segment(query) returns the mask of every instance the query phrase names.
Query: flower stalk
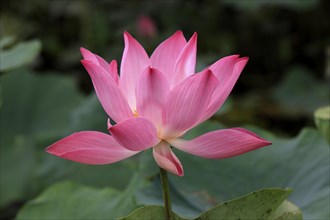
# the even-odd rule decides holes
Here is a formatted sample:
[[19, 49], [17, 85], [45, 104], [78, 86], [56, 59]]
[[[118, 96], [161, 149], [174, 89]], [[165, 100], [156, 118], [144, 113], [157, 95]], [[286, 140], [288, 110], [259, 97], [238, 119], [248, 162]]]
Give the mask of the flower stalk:
[[168, 179], [167, 171], [163, 169], [160, 166], [160, 174], [162, 189], [164, 203], [166, 214], [166, 219], [169, 220], [174, 220], [173, 215], [170, 198], [169, 184]]

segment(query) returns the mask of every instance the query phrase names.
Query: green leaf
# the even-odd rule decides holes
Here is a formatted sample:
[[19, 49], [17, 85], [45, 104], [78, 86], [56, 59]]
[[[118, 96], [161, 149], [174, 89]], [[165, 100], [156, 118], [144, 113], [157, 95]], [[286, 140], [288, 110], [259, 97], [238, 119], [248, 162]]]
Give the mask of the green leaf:
[[30, 192], [26, 189], [29, 188], [31, 192], [33, 188], [33, 183], [31, 175], [31, 171], [36, 168], [36, 156], [34, 146], [34, 141], [28, 140], [23, 136], [16, 135], [14, 142], [10, 149], [4, 149], [3, 145], [1, 145], [0, 152], [0, 195], [0, 205], [3, 206], [9, 202], [21, 199], [23, 195], [26, 196]]
[[307, 69], [300, 66], [296, 66], [288, 70], [282, 82], [276, 86], [272, 93], [272, 96], [275, 101], [281, 108], [281, 110], [296, 117], [298, 115], [304, 115], [308, 116], [312, 115], [315, 110], [320, 106], [329, 105], [330, 92], [328, 82], [320, 81], [313, 76], [314, 74]]
[[273, 189], [265, 189], [263, 190], [257, 191], [236, 199], [220, 204], [204, 213], [195, 219], [205, 220], [207, 219], [230, 220], [243, 219], [269, 219], [270, 217], [275, 211], [284, 201], [291, 192], [291, 190]]
[[[297, 137], [290, 139], [283, 139], [275, 137], [263, 130], [251, 127], [250, 130], [254, 130], [258, 134], [267, 139], [272, 141], [273, 145], [235, 157], [221, 160], [208, 160], [196, 157], [179, 151], [175, 151], [178, 157], [181, 161], [185, 170], [185, 177], [177, 177], [171, 174], [170, 179], [173, 185], [181, 194], [187, 198], [198, 195], [205, 200], [209, 202], [209, 208], [220, 202], [226, 201], [253, 191], [263, 188], [284, 188], [288, 187], [294, 190], [288, 199], [301, 208], [305, 219], [318, 219], [327, 218], [330, 213], [329, 209], [330, 205], [328, 194], [330, 193], [329, 185], [330, 173], [329, 147], [325, 140], [321, 137], [319, 133], [312, 129], [304, 129]], [[176, 212], [183, 216], [188, 216], [187, 213]], [[201, 129], [200, 134], [205, 133]]]
[[299, 220], [303, 219], [303, 217], [300, 209], [289, 201], [285, 200], [275, 211], [271, 216], [270, 220], [271, 219], [278, 220]]
[[111, 219], [122, 216], [128, 213], [132, 210], [137, 207], [137, 205], [133, 197], [129, 194], [121, 192], [111, 188], [99, 189], [92, 188], [80, 185], [73, 182], [62, 182], [52, 186], [35, 199], [27, 203], [20, 211], [17, 216], [17, 220], [34, 219], [54, 220], [55, 219], [61, 220], [68, 219]]
[[[194, 219], [199, 220], [218, 219], [216, 220], [259, 219], [288, 219], [292, 220], [292, 216], [296, 219], [301, 219], [301, 213], [298, 208], [285, 200], [292, 190], [274, 189], [263, 189], [233, 200], [217, 205]], [[160, 206], [145, 206], [133, 211], [129, 216], [120, 219], [122, 220], [145, 219], [145, 220], [158, 219], [166, 219], [164, 207]], [[175, 219], [185, 219], [175, 214]]]
[[[7, 74], [1, 76], [1, 89], [2, 93], [0, 109], [1, 129], [0, 152], [1, 170], [0, 179], [1, 183], [0, 188], [0, 205], [3, 206], [15, 200], [24, 198], [29, 195], [33, 195], [38, 187], [36, 180], [36, 171], [38, 167], [37, 163], [40, 159], [38, 154], [44, 154], [45, 145], [38, 149], [38, 143], [61, 136], [68, 128], [68, 121], [70, 117], [70, 110], [80, 102], [82, 97], [80, 96], [75, 88], [74, 82], [71, 78], [63, 77], [57, 77], [49, 75], [44, 77], [37, 76], [25, 70], [20, 70]], [[54, 103], [56, 103], [56, 110], [54, 110]]]
[[69, 129], [70, 111], [82, 101], [82, 97], [76, 88], [74, 80], [68, 77], [59, 77], [50, 74], [46, 76], [38, 76], [27, 70], [17, 70], [17, 71], [1, 76], [2, 88], [3, 91], [1, 111], [1, 125], [7, 129], [1, 129], [4, 139], [0, 139], [5, 146], [13, 142], [13, 138], [18, 134], [27, 136], [40, 138], [65, 134]]
[[[0, 71], [6, 71], [14, 69], [30, 63], [37, 57], [41, 49], [41, 44], [39, 40], [33, 40], [29, 41], [20, 43], [9, 49], [0, 51]], [[8, 44], [8, 39], [7, 42], [2, 42], [2, 46], [4, 44]]]
[[10, 45], [13, 43], [14, 43], [15, 39], [15, 37], [11, 36], [5, 36], [1, 38], [0, 41], [0, 50], [4, 48], [5, 47], [9, 46]]
[[330, 106], [326, 106], [318, 109], [315, 111], [314, 116], [316, 125], [320, 133], [327, 139], [328, 143], [330, 143]]
[[[121, 220], [135, 220], [139, 219], [148, 220], [156, 220], [154, 219], [161, 220], [166, 220], [166, 215], [164, 207], [160, 206], [155, 206], [149, 205], [151, 206], [144, 206], [139, 208], [135, 210], [129, 215], [126, 217], [118, 219]], [[174, 220], [185, 220], [174, 213], [173, 212], [174, 218]]]

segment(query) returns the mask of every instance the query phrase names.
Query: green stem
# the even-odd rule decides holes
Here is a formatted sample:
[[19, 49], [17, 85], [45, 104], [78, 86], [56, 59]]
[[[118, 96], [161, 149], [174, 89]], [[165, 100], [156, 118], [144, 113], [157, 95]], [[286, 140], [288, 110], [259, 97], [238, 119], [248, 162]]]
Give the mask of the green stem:
[[167, 171], [161, 168], [160, 169], [160, 175], [161, 179], [162, 189], [164, 204], [165, 207], [167, 220], [174, 220], [172, 210], [170, 198], [169, 184], [168, 180]]

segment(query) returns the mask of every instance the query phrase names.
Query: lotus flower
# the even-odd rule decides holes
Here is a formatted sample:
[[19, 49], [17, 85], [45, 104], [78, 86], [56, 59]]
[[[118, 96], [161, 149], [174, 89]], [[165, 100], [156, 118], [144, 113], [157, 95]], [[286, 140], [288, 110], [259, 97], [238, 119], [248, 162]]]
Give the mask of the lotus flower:
[[248, 58], [235, 55], [224, 57], [200, 72], [195, 73], [197, 35], [195, 32], [187, 43], [181, 31], [178, 31], [169, 38], [160, 44], [149, 58], [142, 46], [128, 33], [124, 33], [125, 47], [120, 68], [120, 78], [117, 72], [117, 64], [115, 60], [109, 63], [99, 56], [81, 47], [83, 58], [82, 63], [91, 77], [97, 96], [107, 114], [116, 124], [112, 125], [108, 119], [108, 128], [110, 135], [95, 131], [86, 131], [78, 132], [60, 140], [47, 148], [48, 153], [70, 160], [86, 164], [110, 164], [127, 158], [149, 148], [153, 148], [153, 155], [156, 162], [161, 168], [182, 177], [184, 173], [181, 163], [172, 150], [171, 146], [180, 150], [203, 158], [218, 159], [230, 157], [242, 154], [270, 144], [271, 143], [259, 137], [255, 134], [243, 128], [234, 128], [218, 130], [207, 133], [191, 140], [185, 140], [181, 137], [189, 130], [212, 116], [222, 105], [228, 96], [247, 62]]

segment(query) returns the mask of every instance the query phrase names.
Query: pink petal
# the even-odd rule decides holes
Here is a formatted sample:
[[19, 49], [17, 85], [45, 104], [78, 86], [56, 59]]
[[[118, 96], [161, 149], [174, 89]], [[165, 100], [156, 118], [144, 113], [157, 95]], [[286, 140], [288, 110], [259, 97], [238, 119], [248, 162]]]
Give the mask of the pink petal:
[[111, 76], [110, 78], [108, 74], [104, 69], [89, 61], [81, 60], [82, 63], [91, 77], [96, 93], [104, 109], [107, 113], [113, 120], [117, 122], [128, 118], [133, 117], [133, 113], [124, 97], [118, 87], [118, 86]]
[[[102, 68], [108, 73], [109, 73], [112, 78], [118, 83], [118, 75], [117, 64], [115, 60], [114, 60], [109, 64], [101, 57], [93, 53], [86, 49], [81, 47], [80, 49], [81, 53], [83, 56], [84, 60], [89, 61]], [[110, 69], [109, 67], [110, 64]]]
[[153, 155], [155, 160], [159, 167], [160, 167], [174, 174], [179, 176], [183, 176], [184, 174], [183, 168], [180, 161], [172, 151], [168, 143], [163, 141], [153, 148]]
[[161, 126], [162, 118], [162, 109], [166, 100], [167, 96], [170, 91], [170, 89], [168, 81], [162, 73], [155, 69], [151, 68], [147, 68], [142, 74], [139, 79], [137, 83], [136, 91], [137, 101], [137, 111], [138, 115], [146, 118], [153, 122], [158, 128]]
[[98, 65], [99, 65], [98, 60], [95, 55], [95, 54], [86, 49], [82, 47], [81, 46], [80, 51], [81, 53], [84, 59], [84, 60], [93, 62], [94, 63]]
[[100, 132], [92, 131], [81, 131], [73, 134], [58, 141], [50, 146], [46, 150], [47, 152], [56, 156], [66, 159], [81, 163], [90, 164], [107, 164], [116, 162], [127, 158], [139, 152], [130, 151], [120, 145], [109, 135]]
[[200, 120], [203, 121], [212, 116], [222, 105], [225, 101], [229, 95], [242, 71], [248, 61], [248, 58], [238, 58], [238, 55], [232, 55], [234, 56], [229, 56], [221, 59], [210, 67], [212, 71], [217, 77], [219, 81], [219, 84], [213, 94], [210, 104], [205, 112], [203, 118]]
[[109, 69], [109, 63], [106, 61], [101, 57], [96, 54], [94, 54], [97, 59], [99, 66], [106, 70], [107, 72]]
[[150, 66], [150, 62], [149, 58], [147, 54], [143, 48], [129, 33], [125, 32], [124, 34], [125, 48], [123, 54], [121, 65], [120, 88], [127, 100], [129, 104], [132, 109], [136, 109], [135, 88], [137, 80], [144, 70], [149, 66]]
[[170, 144], [181, 150], [194, 155], [201, 157], [213, 159], [218, 159], [236, 156], [271, 144], [271, 142], [263, 139], [252, 132], [242, 128], [232, 128], [228, 129], [219, 130], [207, 133], [189, 141], [187, 141], [180, 139], [174, 139], [170, 141], [169, 140]]
[[118, 85], [119, 78], [118, 75], [118, 69], [116, 60], [112, 60], [110, 63], [109, 65], [108, 63], [108, 69], [110, 74]]
[[189, 77], [177, 85], [170, 93], [164, 107], [162, 117], [163, 121], [164, 129], [161, 133], [162, 138], [166, 139], [176, 137], [182, 135], [182, 133], [189, 129], [199, 120], [209, 103], [211, 97], [214, 90], [218, 84], [218, 81], [211, 71], [207, 70], [206, 71], [199, 73]]
[[129, 150], [136, 151], [141, 151], [152, 147], [156, 145], [159, 141], [157, 134], [157, 131], [153, 123], [148, 120], [144, 118], [129, 118], [131, 119], [124, 120], [113, 126], [109, 128], [109, 131], [116, 141], [123, 146]]
[[150, 58], [151, 62], [151, 66], [157, 69], [165, 75], [169, 81], [170, 82], [174, 79], [174, 75], [175, 65], [178, 58], [181, 52], [185, 46], [186, 45], [186, 41], [181, 31], [178, 31], [170, 37], [159, 45], [155, 50], [151, 56]]
[[175, 85], [187, 77], [195, 73], [196, 58], [197, 48], [197, 33], [195, 32], [184, 48], [182, 50], [176, 62], [175, 71], [175, 75], [171, 82], [170, 81], [171, 85]]

